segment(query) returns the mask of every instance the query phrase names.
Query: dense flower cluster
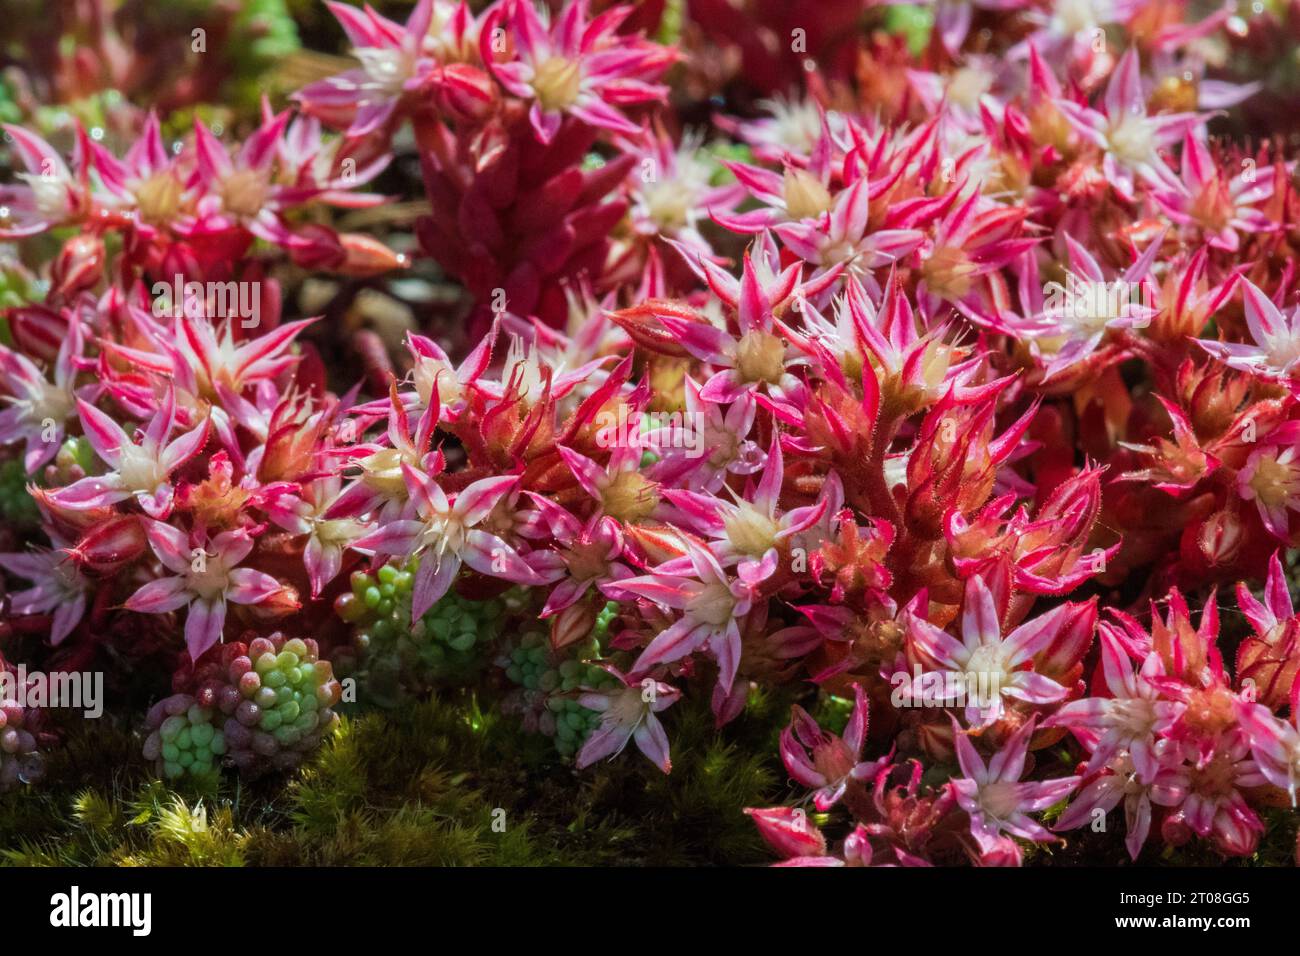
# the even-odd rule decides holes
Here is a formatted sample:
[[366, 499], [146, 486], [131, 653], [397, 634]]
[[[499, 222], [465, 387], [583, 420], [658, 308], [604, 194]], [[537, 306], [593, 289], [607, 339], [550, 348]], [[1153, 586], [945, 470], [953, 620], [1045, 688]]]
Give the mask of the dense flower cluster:
[[[0, 190], [0, 240], [55, 239], [39, 283], [7, 312], [0, 354], [0, 441], [22, 460], [41, 525], [0, 557], [11, 583], [1, 635], [42, 635], [55, 665], [184, 649], [175, 695], [154, 706], [145, 753], [170, 777], [220, 764], [289, 766], [329, 728], [340, 688], [322, 654], [387, 698], [474, 681], [583, 768], [634, 747], [667, 773], [674, 703], [703, 696], [724, 728], [760, 686], [854, 701], [843, 727], [827, 728], [796, 705], [779, 756], [812, 803], [749, 811], [762, 834], [788, 863], [819, 865], [1019, 864], [1030, 847], [1110, 825], [1135, 860], [1148, 845], [1203, 841], [1225, 856], [1252, 855], [1273, 809], [1294, 808], [1300, 764], [1300, 644], [1284, 559], [1300, 542], [1300, 308], [1295, 302], [1296, 166], [1278, 143], [1234, 136], [1239, 109], [1263, 84], [1227, 80], [1232, 50], [1287, 16], [1259, 3], [1253, 21], [1191, 3], [937, 2], [932, 36], [857, 29], [839, 5], [691, 4], [694, 29], [678, 32], [660, 6], [497, 0], [478, 12], [450, 0], [419, 0], [402, 23], [365, 8], [330, 2], [357, 65], [304, 86], [279, 113], [267, 103], [240, 142], [224, 140], [200, 119], [172, 144], [151, 112], [117, 153], [78, 125], [65, 152], [23, 126], [5, 126], [15, 174]], [[289, 267], [371, 283], [429, 257], [467, 293], [465, 344], [413, 327], [395, 349], [358, 335], [366, 378], [330, 365], [317, 345], [338, 316], [291, 318]], [[339, 224], [338, 210], [374, 211], [392, 159], [415, 152], [428, 207], [404, 253]], [[774, 98], [701, 113], [726, 64]]]

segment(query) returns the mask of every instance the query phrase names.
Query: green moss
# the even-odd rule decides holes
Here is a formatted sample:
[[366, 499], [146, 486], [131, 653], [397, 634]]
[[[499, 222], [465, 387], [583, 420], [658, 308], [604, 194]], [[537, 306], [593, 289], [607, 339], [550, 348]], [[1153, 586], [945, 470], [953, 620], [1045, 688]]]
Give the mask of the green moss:
[[578, 775], [561, 763], [545, 738], [521, 732], [514, 720], [483, 708], [471, 692], [461, 692], [389, 712], [371, 712], [343, 721], [337, 734], [296, 775], [243, 783], [233, 775], [201, 781], [159, 782], [139, 755], [138, 736], [107, 719], [69, 726], [64, 746], [53, 751], [42, 787], [0, 795], [0, 860], [12, 865], [638, 865], [762, 863], [770, 857], [741, 809], [782, 799], [782, 772], [771, 744], [788, 705], [757, 696], [741, 719], [719, 732], [705, 706], [682, 703], [665, 715], [673, 741], [674, 772], [663, 776], [634, 750]]
[[0, 521], [16, 529], [27, 529], [35, 527], [39, 521], [39, 511], [34, 500], [27, 490], [27, 477], [21, 460], [16, 458], [0, 462]]

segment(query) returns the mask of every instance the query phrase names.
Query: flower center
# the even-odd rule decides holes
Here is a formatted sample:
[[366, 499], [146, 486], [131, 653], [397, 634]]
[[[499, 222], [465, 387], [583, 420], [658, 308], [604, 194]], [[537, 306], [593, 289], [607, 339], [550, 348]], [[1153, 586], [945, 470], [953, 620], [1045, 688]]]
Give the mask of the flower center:
[[606, 556], [609, 547], [596, 542], [580, 542], [565, 552], [565, 561], [571, 575], [576, 581], [585, 581], [605, 575], [610, 567]]
[[353, 50], [353, 54], [360, 60], [364, 71], [379, 91], [390, 96], [399, 94], [410, 73], [411, 59], [403, 50], [388, 48], [359, 48]]
[[165, 473], [156, 456], [140, 446], [126, 445], [121, 448], [118, 472], [124, 485], [131, 491], [144, 492], [153, 492], [165, 479]]
[[74, 398], [66, 390], [48, 382], [37, 381], [28, 398], [21, 400], [6, 396], [0, 396], [0, 402], [11, 401], [15, 406], [20, 407], [22, 420], [29, 425], [40, 426], [48, 419], [58, 424], [65, 423], [74, 410]]
[[1052, 25], [1056, 34], [1072, 36], [1078, 35], [1098, 24], [1097, 14], [1094, 10], [1092, 0], [1058, 0], [1053, 9]]
[[1211, 181], [1207, 182], [1193, 201], [1190, 210], [1191, 217], [1209, 230], [1215, 231], [1223, 229], [1227, 225], [1235, 211], [1230, 194], [1221, 181], [1220, 176], [1216, 175]]
[[1213, 737], [1230, 727], [1235, 726], [1236, 721], [1232, 696], [1224, 687], [1196, 689], [1191, 693], [1183, 719], [1188, 728], [1198, 735]]
[[602, 499], [605, 513], [622, 521], [635, 521], [649, 516], [658, 505], [659, 497], [657, 484], [636, 471], [620, 471], [614, 475], [610, 483], [603, 490]]
[[747, 333], [740, 339], [737, 349], [737, 369], [745, 382], [765, 382], [771, 384], [778, 384], [785, 372], [784, 365], [785, 345], [782, 340], [771, 334], [760, 330], [754, 330]]
[[200, 597], [209, 600], [223, 595], [228, 586], [229, 570], [223, 561], [211, 555], [204, 555], [202, 562], [197, 570], [192, 565], [187, 577], [188, 589]]
[[423, 405], [428, 406], [432, 396], [434, 385], [436, 380], [440, 404], [447, 405], [457, 402], [463, 395], [463, 389], [454, 372], [448, 365], [436, 359], [428, 358], [421, 358], [414, 367], [414, 384]]
[[922, 272], [928, 289], [943, 298], [954, 300], [963, 298], [971, 291], [977, 267], [961, 248], [953, 246], [942, 246], [935, 249], [929, 258], [924, 261]]
[[1008, 781], [997, 781], [985, 785], [980, 791], [979, 802], [982, 809], [990, 816], [998, 820], [1004, 820], [1010, 817], [1018, 809], [1019, 803], [1016, 783]]
[[1000, 643], [979, 645], [972, 653], [967, 663], [967, 670], [974, 674], [996, 675], [1000, 677], [1005, 674], [1004, 652]]
[[642, 196], [647, 216], [661, 231], [674, 232], [690, 224], [692, 210], [697, 207], [695, 191], [687, 185], [677, 180], [672, 180], [651, 184], [643, 191]]
[[1231, 754], [1224, 750], [1218, 750], [1206, 766], [1198, 770], [1193, 767], [1190, 772], [1191, 778], [1191, 788], [1201, 796], [1209, 798], [1229, 798], [1235, 790], [1236, 766]]
[[814, 218], [829, 210], [832, 204], [832, 198], [828, 190], [819, 179], [802, 169], [787, 168], [784, 175], [783, 195], [788, 215], [794, 219]]
[[1279, 369], [1286, 369], [1300, 358], [1300, 335], [1293, 335], [1284, 333], [1269, 337], [1265, 344], [1269, 361], [1272, 366]]
[[638, 686], [633, 686], [611, 695], [608, 711], [619, 725], [625, 727], [633, 727], [641, 721], [647, 708], [647, 703], [642, 700], [642, 689]]
[[448, 553], [459, 555], [464, 549], [468, 530], [460, 518], [451, 510], [434, 513], [424, 516], [426, 526], [421, 535], [421, 548], [427, 549], [437, 556], [438, 561]]
[[734, 618], [735, 598], [728, 587], [722, 582], [711, 582], [699, 594], [688, 602], [686, 609], [690, 616], [699, 621], [717, 627], [721, 627], [727, 624]]
[[407, 494], [405, 482], [401, 472], [402, 455], [398, 449], [383, 449], [363, 459], [360, 464], [363, 470], [362, 479], [367, 486], [380, 493], [390, 497], [405, 498]]
[[733, 547], [740, 553], [753, 556], [760, 556], [775, 544], [775, 537], [779, 530], [779, 525], [774, 519], [747, 501], [740, 501], [735, 512], [724, 519], [724, 524], [727, 535]]
[[1155, 722], [1155, 714], [1152, 702], [1141, 699], [1130, 699], [1128, 700], [1116, 700], [1112, 706], [1112, 715], [1115, 723], [1127, 733], [1135, 737], [1142, 737], [1150, 732]]
[[709, 465], [715, 468], [723, 468], [735, 461], [739, 455], [741, 439], [734, 433], [726, 429], [706, 430], [705, 447], [712, 449], [709, 458]]
[[1261, 455], [1256, 463], [1255, 469], [1249, 480], [1250, 486], [1264, 505], [1268, 507], [1276, 507], [1285, 504], [1297, 492], [1297, 468], [1289, 462], [1282, 462], [1274, 455]]
[[577, 99], [580, 92], [582, 75], [578, 63], [561, 57], [552, 57], [537, 67], [531, 84], [544, 110], [562, 110], [572, 105]]
[[1152, 126], [1144, 113], [1136, 114], [1126, 112], [1111, 126], [1107, 138], [1112, 153], [1123, 162], [1134, 165], [1148, 161], [1155, 151]]
[[981, 98], [991, 87], [992, 79], [986, 71], [970, 67], [966, 67], [956, 71], [949, 80], [946, 90], [950, 102], [962, 109], [973, 111], [977, 109]]
[[141, 219], [148, 223], [159, 224], [167, 222], [174, 218], [180, 210], [182, 191], [181, 183], [167, 170], [155, 174], [141, 183], [134, 191], [137, 209]]
[[261, 212], [269, 193], [268, 183], [259, 171], [251, 169], [243, 169], [233, 173], [221, 183], [220, 194], [223, 209], [234, 216], [247, 219], [255, 217]]
[[362, 533], [360, 525], [352, 518], [343, 519], [323, 520], [317, 521], [314, 526], [314, 536], [321, 542], [327, 544], [347, 544]]

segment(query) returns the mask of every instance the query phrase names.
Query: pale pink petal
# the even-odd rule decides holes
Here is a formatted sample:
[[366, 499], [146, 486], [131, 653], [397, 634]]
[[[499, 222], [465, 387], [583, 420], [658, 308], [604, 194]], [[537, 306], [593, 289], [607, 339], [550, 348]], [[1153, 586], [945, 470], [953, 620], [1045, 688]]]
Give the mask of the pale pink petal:
[[179, 577], [163, 577], [150, 582], [142, 587], [129, 597], [123, 606], [127, 609], [141, 613], [164, 613], [179, 609], [191, 601], [193, 595], [188, 589], [186, 579]]

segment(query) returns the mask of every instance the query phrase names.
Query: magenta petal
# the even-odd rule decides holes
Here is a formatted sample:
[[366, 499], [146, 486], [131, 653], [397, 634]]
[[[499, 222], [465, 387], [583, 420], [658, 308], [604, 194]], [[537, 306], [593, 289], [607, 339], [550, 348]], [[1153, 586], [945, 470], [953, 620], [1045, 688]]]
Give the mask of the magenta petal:
[[277, 593], [281, 588], [279, 581], [269, 574], [250, 568], [236, 568], [229, 573], [229, 585], [226, 592], [226, 598], [235, 603], [247, 605], [261, 603]]
[[659, 634], [645, 649], [637, 660], [634, 673], [643, 674], [658, 664], [676, 661], [696, 651], [703, 645], [710, 635], [709, 625], [700, 624], [689, 618], [683, 618]]
[[442, 555], [426, 554], [416, 574], [412, 595], [412, 613], [413, 619], [421, 618], [428, 609], [446, 594], [461, 565], [461, 559], [458, 555], [446, 554]]
[[73, 600], [60, 603], [54, 612], [51, 630], [50, 640], [52, 645], [58, 646], [76, 626], [84, 615], [87, 601], [84, 593], [78, 595]]
[[85, 510], [110, 506], [130, 497], [130, 493], [122, 489], [114, 476], [87, 476], [55, 492], [51, 496], [58, 505], [75, 510]]
[[186, 534], [173, 526], [157, 520], [149, 520], [146, 524], [146, 534], [152, 549], [164, 566], [178, 575], [186, 575], [191, 569], [192, 553], [191, 542]]
[[187, 646], [192, 659], [196, 660], [209, 648], [221, 640], [226, 614], [226, 605], [223, 599], [197, 600], [190, 605], [185, 628], [185, 637]]
[[576, 768], [581, 770], [601, 759], [620, 752], [630, 737], [627, 729], [616, 723], [604, 723], [591, 734], [579, 752], [575, 761]]
[[670, 748], [667, 736], [659, 720], [652, 715], [648, 715], [633, 733], [633, 739], [643, 754], [665, 773], [669, 773], [671, 769]]
[[135, 592], [124, 604], [124, 608], [141, 613], [163, 613], [179, 609], [189, 603], [193, 596], [189, 590], [184, 579], [179, 577], [163, 577], [148, 583]]

